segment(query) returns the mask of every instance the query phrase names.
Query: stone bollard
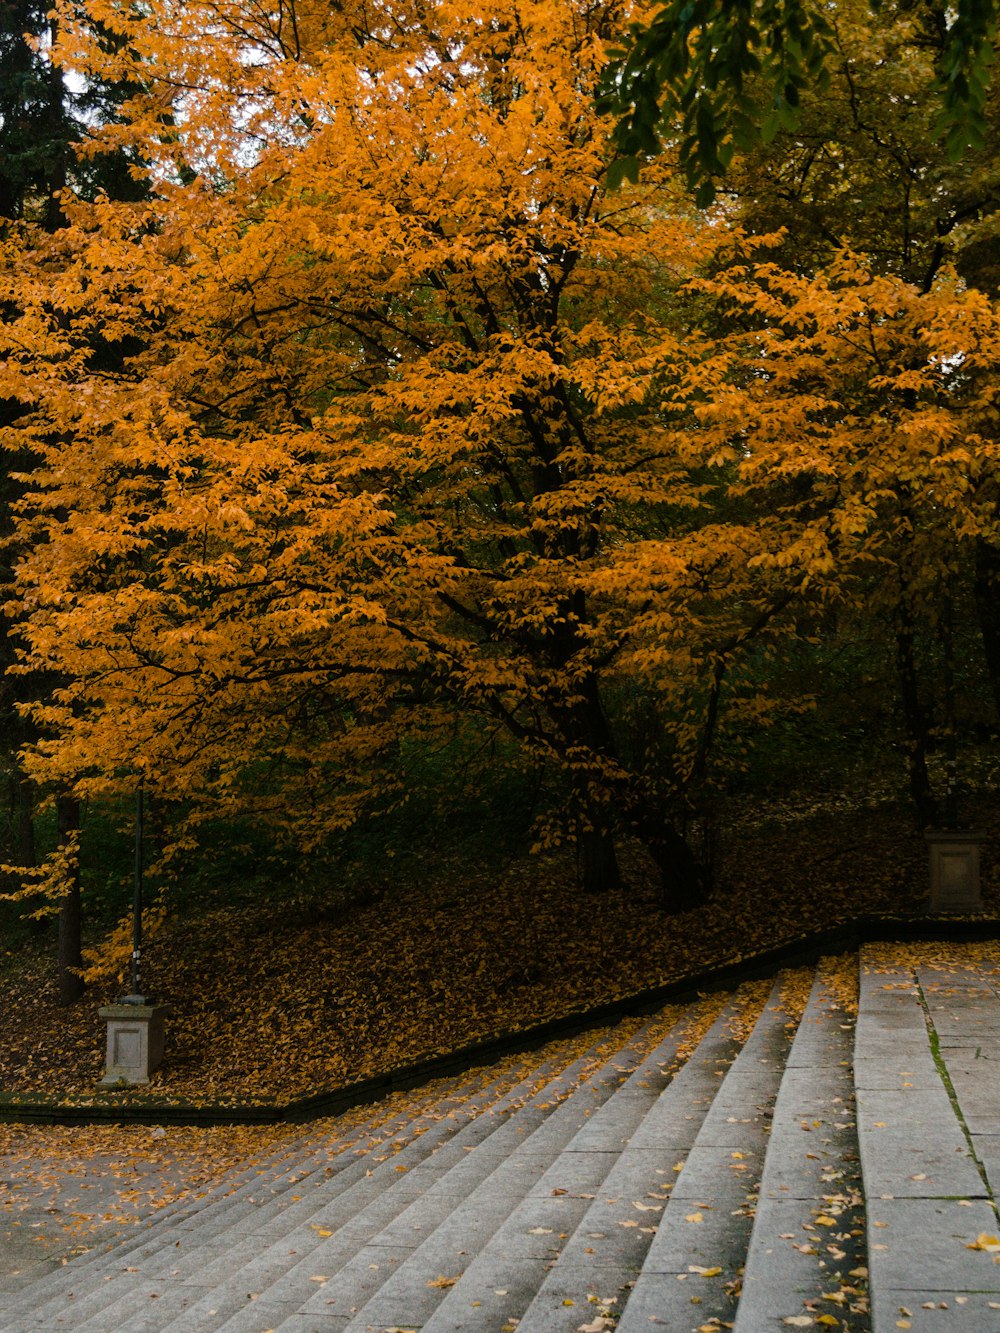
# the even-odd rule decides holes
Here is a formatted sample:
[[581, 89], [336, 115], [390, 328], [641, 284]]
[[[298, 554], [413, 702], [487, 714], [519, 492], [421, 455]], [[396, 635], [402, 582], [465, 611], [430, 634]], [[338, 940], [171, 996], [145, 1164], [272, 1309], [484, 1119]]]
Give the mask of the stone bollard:
[[116, 1087], [123, 1083], [131, 1085], [148, 1083], [150, 1074], [161, 1064], [164, 1047], [164, 1018], [170, 1013], [170, 1005], [127, 999], [101, 1008], [98, 1014], [107, 1021], [106, 1073], [100, 1082], [99, 1087]]
[[980, 846], [986, 839], [985, 833], [979, 831], [956, 829], [928, 829], [925, 833], [930, 853], [930, 908], [932, 912], [948, 912], [973, 913], [983, 911], [980, 884]]

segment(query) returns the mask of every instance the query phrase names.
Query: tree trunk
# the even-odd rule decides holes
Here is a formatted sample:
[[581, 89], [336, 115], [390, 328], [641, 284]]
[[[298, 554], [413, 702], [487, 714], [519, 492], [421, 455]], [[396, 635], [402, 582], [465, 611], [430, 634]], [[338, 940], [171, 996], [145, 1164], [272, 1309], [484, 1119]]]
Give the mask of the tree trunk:
[[29, 779], [22, 779], [17, 782], [16, 801], [18, 864], [29, 869], [37, 864], [34, 825], [34, 794], [33, 785]]
[[[34, 820], [34, 784], [28, 779], [20, 778], [15, 771], [13, 779], [14, 787], [13, 791], [14, 809], [16, 824], [17, 864], [27, 869], [37, 866], [37, 853]], [[30, 928], [33, 934], [40, 936], [46, 934], [50, 919], [45, 916], [32, 916], [29, 921]]]
[[694, 854], [685, 837], [666, 820], [658, 830], [648, 829], [642, 839], [657, 865], [660, 875], [661, 909], [669, 915], [678, 915], [702, 906], [707, 897], [708, 889], [706, 871]]
[[[57, 961], [59, 1004], [67, 1007], [80, 998], [84, 990], [84, 981], [73, 969], [82, 967], [82, 913], [79, 869], [77, 865], [73, 871], [69, 890], [61, 901], [58, 920], [58, 957]], [[69, 795], [61, 795], [56, 799], [59, 845], [65, 844], [80, 827], [80, 812], [79, 801]]]
[[615, 829], [617, 825], [614, 779], [607, 776], [604, 766], [617, 767], [617, 758], [614, 741], [602, 701], [596, 675], [592, 673], [580, 682], [578, 699], [558, 714], [561, 729], [575, 758], [572, 773], [574, 815], [582, 824], [577, 839], [577, 850], [583, 891], [590, 893], [610, 892], [622, 886], [615, 840]]
[[613, 891], [622, 885], [614, 835], [605, 828], [594, 828], [581, 833], [578, 839], [578, 851], [581, 868], [581, 879], [584, 892], [594, 894]]
[[910, 791], [918, 824], [921, 829], [931, 826], [937, 821], [937, 810], [927, 766], [930, 724], [919, 693], [912, 624], [907, 611], [901, 607], [899, 625], [896, 635], [896, 655], [900, 694], [905, 730]]
[[979, 538], [976, 543], [974, 585], [974, 593], [986, 664], [997, 715], [1000, 721], [1000, 547]]

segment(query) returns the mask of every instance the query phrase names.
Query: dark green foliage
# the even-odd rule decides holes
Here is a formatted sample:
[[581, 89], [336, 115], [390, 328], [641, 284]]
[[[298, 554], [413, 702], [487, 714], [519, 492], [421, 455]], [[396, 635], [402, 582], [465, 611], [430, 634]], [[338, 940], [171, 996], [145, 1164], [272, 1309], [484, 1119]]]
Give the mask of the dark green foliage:
[[[664, 138], [677, 145], [681, 166], [700, 206], [710, 204], [716, 191], [713, 179], [725, 173], [735, 152], [771, 142], [780, 131], [795, 130], [802, 95], [808, 88], [825, 89], [835, 45], [827, 7], [791, 0], [671, 0], [646, 26], [632, 25], [627, 46], [608, 67], [600, 106], [620, 118], [614, 138], [620, 155], [610, 170], [614, 179], [635, 178], [642, 158], [659, 152]], [[935, 129], [954, 161], [968, 148], [983, 148], [986, 130], [985, 106], [996, 21], [996, 0], [958, 0], [954, 11], [934, 10], [940, 43], [937, 85], [939, 108]], [[878, 23], [879, 0], [870, 0], [873, 25]]]
[[49, 6], [17, 0], [0, 0], [0, 218], [21, 219], [28, 199], [34, 197], [45, 201], [48, 226], [54, 226], [56, 206], [53, 196], [64, 182], [69, 145], [78, 135], [65, 95], [60, 73], [47, 62], [43, 51], [34, 51], [25, 38], [29, 34], [42, 41], [50, 37]]
[[68, 84], [61, 69], [53, 65], [46, 56], [55, 35], [50, 5], [24, 0], [0, 0], [0, 218], [15, 221], [28, 217], [40, 222], [45, 230], [54, 231], [62, 221], [57, 194], [69, 183], [88, 198], [102, 191], [117, 199], [141, 199], [145, 187], [131, 177], [129, 158], [123, 154], [107, 154], [88, 161], [78, 161], [74, 149], [90, 126], [113, 122], [130, 90], [126, 85], [72, 81]]

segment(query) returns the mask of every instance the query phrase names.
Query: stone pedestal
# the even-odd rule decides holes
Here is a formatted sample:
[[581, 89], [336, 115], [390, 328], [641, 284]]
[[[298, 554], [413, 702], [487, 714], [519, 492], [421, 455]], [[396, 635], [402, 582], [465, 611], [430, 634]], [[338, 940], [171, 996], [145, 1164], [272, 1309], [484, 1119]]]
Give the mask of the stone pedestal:
[[929, 829], [925, 834], [930, 854], [930, 908], [932, 912], [977, 912], [982, 910], [980, 882], [980, 845], [985, 839], [985, 833], [971, 830]]
[[150, 1074], [162, 1063], [164, 1044], [164, 1019], [170, 1011], [170, 1005], [121, 1001], [101, 1008], [98, 1014], [107, 1021], [106, 1073], [98, 1086], [107, 1087], [148, 1083]]

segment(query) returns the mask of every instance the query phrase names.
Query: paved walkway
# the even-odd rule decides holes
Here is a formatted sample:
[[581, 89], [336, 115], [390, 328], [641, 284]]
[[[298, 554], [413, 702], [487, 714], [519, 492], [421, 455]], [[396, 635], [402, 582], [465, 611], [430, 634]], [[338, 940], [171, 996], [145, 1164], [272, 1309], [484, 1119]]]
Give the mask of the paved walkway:
[[[325, 1121], [249, 1160], [198, 1199], [188, 1192], [129, 1228], [84, 1238], [93, 1248], [64, 1264], [44, 1193], [25, 1192], [26, 1209], [7, 1220], [41, 1236], [7, 1251], [0, 1293], [0, 1331], [171, 1333], [381, 1333], [411, 1329], [431, 1333], [637, 1333], [660, 1328], [679, 1333], [766, 1333], [795, 1327], [873, 1333], [1000, 1333], [1000, 1235], [995, 1198], [1000, 1185], [1000, 963], [978, 962], [957, 947], [921, 964], [932, 952], [870, 950], [862, 959], [856, 1013], [850, 961], [828, 962], [811, 977], [791, 973], [638, 1025], [609, 1030], [428, 1089], [351, 1121]], [[96, 1202], [107, 1203], [114, 1184], [95, 1172]]]

